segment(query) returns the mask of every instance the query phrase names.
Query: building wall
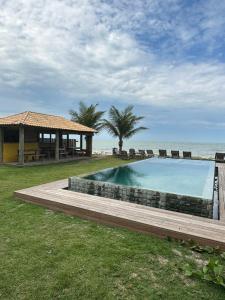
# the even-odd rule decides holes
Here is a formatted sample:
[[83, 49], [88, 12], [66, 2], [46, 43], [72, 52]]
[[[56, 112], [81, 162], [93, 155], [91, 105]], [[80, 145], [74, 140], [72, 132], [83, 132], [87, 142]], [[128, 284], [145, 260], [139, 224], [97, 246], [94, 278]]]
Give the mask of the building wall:
[[[3, 163], [16, 162], [18, 161], [19, 138], [19, 131], [18, 127], [9, 127], [11, 126], [4, 128], [4, 133], [3, 154]], [[24, 142], [25, 140], [24, 149], [25, 151], [30, 150], [38, 150], [38, 129], [30, 127], [26, 127], [24, 131]]]
[[[18, 155], [19, 143], [4, 143], [3, 146], [3, 161], [4, 163], [13, 162], [17, 162], [18, 160]], [[25, 143], [24, 148], [25, 146], [25, 151], [28, 150], [38, 150], [38, 144], [37, 142], [35, 143]]]

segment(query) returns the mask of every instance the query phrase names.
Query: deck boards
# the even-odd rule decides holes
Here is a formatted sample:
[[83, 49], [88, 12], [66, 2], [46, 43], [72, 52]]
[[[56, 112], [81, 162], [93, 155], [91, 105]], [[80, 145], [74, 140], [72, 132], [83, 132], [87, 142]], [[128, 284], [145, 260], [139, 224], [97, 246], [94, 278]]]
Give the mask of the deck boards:
[[225, 163], [217, 163], [216, 165], [218, 168], [218, 176], [219, 194], [219, 210], [220, 220], [223, 222], [225, 222]]
[[137, 231], [164, 237], [168, 236], [179, 239], [192, 239], [199, 243], [204, 245], [219, 246], [225, 250], [225, 223], [218, 221], [160, 209], [148, 207], [142, 205], [106, 198], [84, 194], [66, 190], [68, 182], [67, 179], [22, 190], [15, 192], [15, 195], [25, 201], [44, 206], [50, 209], [63, 212], [68, 214], [111, 225], [125, 227]]

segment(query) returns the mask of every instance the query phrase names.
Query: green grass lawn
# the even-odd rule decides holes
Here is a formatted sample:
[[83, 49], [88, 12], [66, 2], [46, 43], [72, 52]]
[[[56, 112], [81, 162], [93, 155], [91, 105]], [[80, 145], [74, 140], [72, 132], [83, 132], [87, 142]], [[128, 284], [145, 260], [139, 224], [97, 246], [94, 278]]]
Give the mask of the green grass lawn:
[[120, 164], [125, 162], [110, 158], [105, 158], [98, 160], [84, 161], [62, 164], [21, 168], [8, 166], [0, 166], [0, 299], [100, 299], [189, 299], [221, 299], [225, 300], [225, 290], [219, 287], [197, 279], [186, 278], [180, 268], [185, 263], [189, 262], [197, 266], [202, 264], [210, 255], [195, 253], [178, 243], [164, 240], [119, 228], [113, 228], [48, 210], [31, 204], [27, 204], [13, 197], [13, 191], [27, 187], [93, 171]]

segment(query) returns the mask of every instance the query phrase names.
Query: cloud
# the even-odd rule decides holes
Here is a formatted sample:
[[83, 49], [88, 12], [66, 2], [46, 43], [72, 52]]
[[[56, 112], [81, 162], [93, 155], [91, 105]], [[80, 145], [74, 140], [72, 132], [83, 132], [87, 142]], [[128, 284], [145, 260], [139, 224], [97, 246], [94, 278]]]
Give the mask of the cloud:
[[[158, 106], [185, 107], [225, 107], [225, 65], [221, 57], [202, 56], [202, 52], [197, 55], [196, 48], [202, 47], [211, 53], [225, 42], [220, 38], [225, 26], [225, 14], [220, 0], [217, 7], [216, 1], [201, 1], [194, 5], [186, 5], [177, 0], [160, 1], [152, 0], [138, 0], [134, 1], [122, 0], [107, 1], [95, 0], [54, 0], [50, 1], [38, 0], [16, 0], [6, 1], [0, 0], [1, 9], [0, 14], [0, 87], [20, 94], [16, 102], [30, 106], [32, 102], [29, 91], [37, 91], [32, 104], [35, 109], [39, 107], [43, 100], [41, 95], [44, 90], [53, 90], [58, 96], [58, 100], [71, 102], [71, 99], [86, 99], [95, 98], [107, 100], [118, 99], [127, 102]], [[219, 38], [220, 42], [214, 45]]]

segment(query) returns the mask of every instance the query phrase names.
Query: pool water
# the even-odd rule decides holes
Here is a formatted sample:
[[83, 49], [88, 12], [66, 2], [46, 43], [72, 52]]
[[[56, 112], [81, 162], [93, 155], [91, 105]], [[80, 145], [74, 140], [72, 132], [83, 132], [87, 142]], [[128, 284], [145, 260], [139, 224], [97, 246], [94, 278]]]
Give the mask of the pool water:
[[149, 158], [151, 159], [148, 159], [132, 163], [115, 168], [106, 169], [102, 171], [85, 177], [87, 179], [106, 182], [135, 187], [138, 187], [155, 191], [191, 196], [212, 200], [213, 196], [214, 175], [215, 167], [215, 163], [211, 161], [177, 159]]

